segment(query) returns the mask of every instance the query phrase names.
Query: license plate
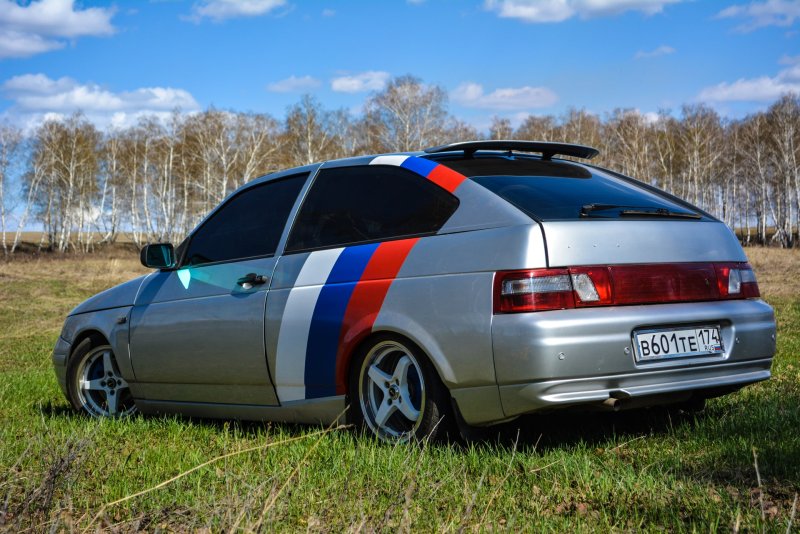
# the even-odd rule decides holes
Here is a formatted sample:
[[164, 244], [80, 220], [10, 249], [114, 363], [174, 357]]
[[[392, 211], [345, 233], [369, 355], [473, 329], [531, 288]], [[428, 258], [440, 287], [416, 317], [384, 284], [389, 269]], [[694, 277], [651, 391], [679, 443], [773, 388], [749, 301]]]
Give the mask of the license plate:
[[637, 347], [637, 361], [650, 361], [671, 358], [677, 358], [699, 356], [710, 356], [723, 354], [724, 350], [718, 326], [704, 326], [700, 327], [640, 330], [634, 332], [634, 337]]

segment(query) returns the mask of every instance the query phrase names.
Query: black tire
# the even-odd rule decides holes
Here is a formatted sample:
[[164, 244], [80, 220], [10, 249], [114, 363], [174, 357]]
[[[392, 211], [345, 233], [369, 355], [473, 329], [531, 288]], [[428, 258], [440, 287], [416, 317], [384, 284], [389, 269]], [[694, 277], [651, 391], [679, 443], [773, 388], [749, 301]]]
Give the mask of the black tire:
[[[441, 440], [456, 436], [455, 425], [449, 392], [424, 353], [415, 344], [400, 336], [389, 334], [380, 334], [372, 338], [359, 349], [351, 365], [349, 392], [349, 420], [352, 424], [364, 427], [381, 440], [389, 443], [426, 440]], [[419, 413], [416, 418], [410, 417], [415, 412]], [[382, 411], [384, 407], [388, 412], [388, 416]], [[401, 376], [404, 372], [405, 381]]]
[[68, 398], [73, 408], [93, 417], [121, 417], [131, 415], [136, 412], [136, 407], [126, 381], [122, 378], [111, 346], [101, 336], [89, 336], [76, 346], [69, 359], [66, 372]]
[[688, 400], [678, 404], [676, 406], [677, 409], [688, 414], [698, 414], [704, 411], [706, 404], [706, 398], [698, 396], [694, 396]]

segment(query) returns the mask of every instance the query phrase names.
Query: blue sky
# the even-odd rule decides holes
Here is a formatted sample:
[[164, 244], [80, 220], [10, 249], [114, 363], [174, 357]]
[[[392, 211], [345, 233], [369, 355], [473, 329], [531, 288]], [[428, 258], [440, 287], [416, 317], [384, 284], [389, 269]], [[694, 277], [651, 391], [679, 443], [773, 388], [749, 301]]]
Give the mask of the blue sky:
[[357, 113], [366, 98], [394, 75], [412, 74], [449, 92], [450, 112], [483, 129], [494, 115], [517, 121], [526, 114], [560, 114], [572, 106], [603, 114], [621, 106], [652, 114], [660, 109], [678, 110], [681, 104], [704, 102], [731, 118], [766, 108], [782, 91], [800, 91], [800, 0], [395, 0], [349, 1], [257, 0], [160, 0], [144, 1], [0, 0], [0, 118], [25, 125], [80, 109], [101, 126], [132, 124], [141, 113], [166, 114], [177, 106], [188, 112], [209, 107], [269, 113], [279, 118], [304, 92], [314, 95], [328, 108], [347, 108]]

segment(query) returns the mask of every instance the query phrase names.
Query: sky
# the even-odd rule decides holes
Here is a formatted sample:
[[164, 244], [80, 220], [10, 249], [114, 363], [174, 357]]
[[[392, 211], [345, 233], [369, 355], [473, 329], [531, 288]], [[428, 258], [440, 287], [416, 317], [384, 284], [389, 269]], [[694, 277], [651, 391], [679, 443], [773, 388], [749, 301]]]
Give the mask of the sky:
[[153, 0], [81, 1], [69, 0], [0, 0], [0, 119], [30, 128], [48, 117], [64, 116], [79, 110], [102, 128], [132, 125], [142, 113], [166, 116], [176, 108], [189, 112], [208, 108], [267, 113], [279, 118], [307, 92], [327, 107], [359, 113], [365, 100], [395, 76], [411, 74], [448, 92], [450, 113], [483, 130], [496, 115], [518, 124], [526, 115], [558, 115], [573, 107], [604, 115], [618, 108], [632, 108], [649, 115], [665, 109], [677, 114], [683, 104], [708, 104], [725, 117], [737, 118], [766, 108], [784, 92], [800, 91], [800, 0]]

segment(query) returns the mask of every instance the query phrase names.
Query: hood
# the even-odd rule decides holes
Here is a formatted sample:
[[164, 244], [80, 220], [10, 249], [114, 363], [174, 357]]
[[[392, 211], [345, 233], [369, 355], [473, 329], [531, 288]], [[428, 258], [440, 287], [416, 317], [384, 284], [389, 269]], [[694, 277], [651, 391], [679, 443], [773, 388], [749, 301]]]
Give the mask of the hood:
[[69, 315], [74, 315], [83, 313], [133, 305], [137, 294], [140, 287], [145, 278], [150, 275], [144, 275], [135, 279], [123, 283], [106, 290], [91, 297], [80, 304], [71, 311]]

